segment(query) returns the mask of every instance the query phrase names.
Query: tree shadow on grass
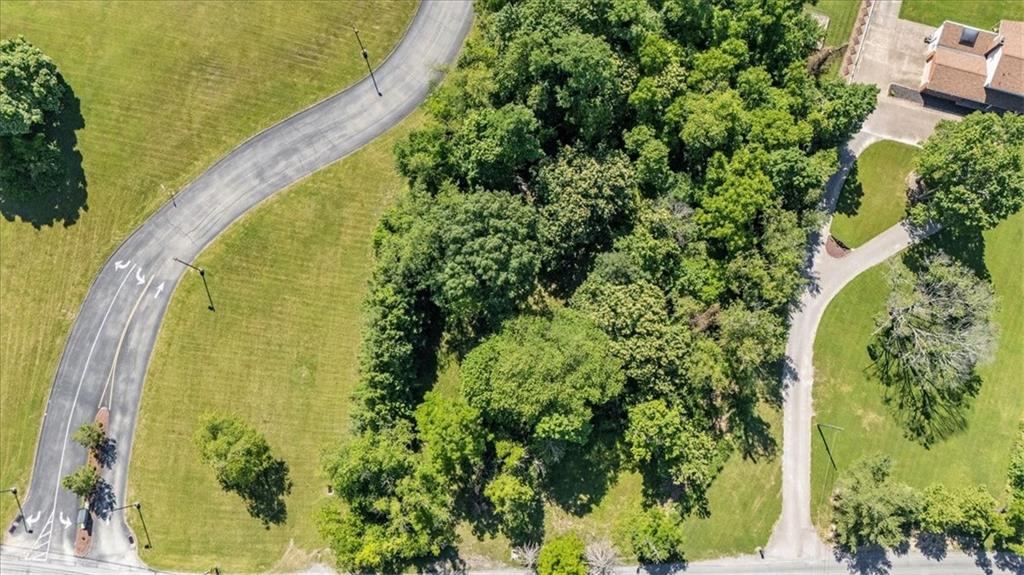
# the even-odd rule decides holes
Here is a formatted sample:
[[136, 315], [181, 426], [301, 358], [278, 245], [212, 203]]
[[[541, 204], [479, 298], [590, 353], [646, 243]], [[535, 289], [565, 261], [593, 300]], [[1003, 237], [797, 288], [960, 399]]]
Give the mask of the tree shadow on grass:
[[[59, 167], [61, 172], [53, 182], [28, 199], [17, 199], [0, 195], [0, 212], [7, 221], [14, 221], [18, 218], [38, 229], [61, 222], [66, 227], [74, 226], [83, 211], [87, 211], [87, 181], [82, 165], [82, 154], [78, 151], [76, 132], [85, 126], [78, 99], [71, 87], [61, 78], [65, 89], [63, 105], [60, 113], [48, 116], [43, 134], [46, 139], [55, 143], [60, 154]], [[11, 161], [6, 152], [0, 161]]]
[[905, 437], [920, 444], [927, 449], [935, 444], [965, 430], [968, 425], [967, 415], [971, 406], [971, 401], [980, 391], [981, 379], [975, 374], [961, 386], [951, 389], [939, 388], [922, 384], [911, 376], [898, 373], [897, 362], [876, 340], [868, 346], [868, 352], [873, 362], [870, 371], [882, 384], [885, 390], [883, 400], [895, 419], [903, 429]]
[[568, 450], [560, 460], [548, 470], [545, 476], [547, 494], [553, 502], [571, 515], [579, 517], [588, 513], [599, 504], [617, 478], [621, 469], [622, 461], [621, 435], [611, 425], [601, 425], [593, 431], [589, 442], [581, 448]]
[[858, 213], [863, 201], [864, 192], [863, 187], [859, 179], [858, 163], [854, 161], [844, 182], [837, 201], [834, 213], [853, 217]]
[[953, 228], [945, 227], [925, 242], [914, 247], [904, 255], [904, 261], [911, 269], [915, 269], [925, 257], [939, 250], [944, 252], [973, 271], [978, 278], [988, 281], [992, 279], [984, 259], [985, 253], [985, 240], [980, 229], [974, 228]]
[[[771, 431], [771, 426], [757, 411], [759, 400], [758, 396], [742, 396], [735, 399], [731, 405], [730, 423], [731, 429], [743, 458], [757, 463], [763, 458], [771, 459], [775, 456], [778, 448], [777, 441]], [[775, 409], [781, 408], [782, 398], [782, 383], [787, 376], [785, 371], [789, 362], [783, 362], [780, 375], [769, 379], [780, 384], [765, 390], [767, 396], [762, 398]]]
[[246, 501], [248, 514], [262, 522], [265, 528], [269, 529], [270, 525], [281, 525], [287, 520], [287, 508], [283, 497], [291, 493], [292, 483], [289, 477], [289, 467], [283, 460], [277, 459], [271, 464], [262, 469], [259, 476], [252, 484], [236, 492]]

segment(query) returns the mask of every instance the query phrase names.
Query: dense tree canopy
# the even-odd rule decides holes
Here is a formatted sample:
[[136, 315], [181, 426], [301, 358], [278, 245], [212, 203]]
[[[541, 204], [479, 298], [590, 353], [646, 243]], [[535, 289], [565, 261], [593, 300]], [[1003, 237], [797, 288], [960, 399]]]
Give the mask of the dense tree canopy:
[[631, 546], [638, 560], [645, 563], [662, 563], [680, 561], [684, 559], [683, 548], [683, 537], [681, 529], [682, 517], [674, 508], [663, 508], [655, 506], [644, 510], [635, 515], [629, 522], [629, 537]]
[[508, 438], [526, 441], [541, 447], [558, 447], [566, 443], [583, 444], [589, 437], [593, 409], [615, 398], [621, 392], [623, 381], [621, 367], [607, 352], [608, 338], [584, 318], [572, 311], [557, 311], [552, 318], [523, 316], [506, 323], [499, 334], [489, 338], [467, 355], [462, 370], [463, 392], [471, 405], [479, 409], [490, 428]]
[[[446, 502], [480, 534], [503, 533], [521, 547], [543, 539], [543, 501], [558, 500], [557, 478], [564, 467], [588, 460], [602, 466], [633, 466], [643, 475], [646, 508], [662, 510], [639, 523], [637, 544], [648, 559], [679, 557], [678, 531], [686, 513], [710, 513], [705, 494], [734, 446], [752, 457], [775, 447], [756, 408], [761, 400], [777, 396], [788, 306], [804, 283], [800, 271], [809, 231], [817, 226], [824, 181], [838, 167], [836, 147], [856, 131], [874, 106], [876, 89], [813, 76], [805, 65], [821, 34], [798, 0], [523, 0], [478, 2], [478, 32], [468, 40], [458, 64], [428, 100], [428, 122], [396, 145], [396, 162], [412, 188], [383, 218], [374, 239], [375, 268], [367, 299], [356, 426], [361, 436], [324, 462], [345, 505], [321, 516], [321, 529], [345, 567], [396, 568], [455, 541], [451, 514], [425, 512], [435, 520], [411, 529], [394, 513], [424, 488], [423, 501]], [[444, 401], [430, 391], [440, 358], [462, 363]], [[435, 491], [427, 477], [442, 478], [445, 492]], [[364, 469], [376, 470], [383, 483], [360, 475]], [[603, 457], [625, 446], [624, 458]]]
[[54, 62], [21, 36], [0, 41], [0, 199], [27, 200], [52, 192], [57, 188], [66, 173], [58, 143], [46, 130], [62, 107], [66, 88]]
[[975, 112], [958, 122], [941, 121], [935, 131], [925, 142], [917, 160], [917, 173], [923, 188], [910, 213], [917, 224], [922, 224], [930, 220], [955, 228], [991, 228], [1024, 206], [1024, 116], [1012, 113], [1000, 114]]
[[87, 464], [80, 467], [73, 472], [62, 478], [61, 485], [82, 499], [87, 499], [91, 497], [96, 489], [101, 479], [96, 469]]
[[77, 429], [73, 436], [74, 440], [87, 449], [95, 451], [100, 449], [107, 440], [106, 434], [98, 422], [84, 424]]
[[584, 545], [581, 539], [575, 533], [571, 532], [553, 539], [543, 546], [538, 559], [537, 568], [538, 575], [587, 575], [588, 571], [584, 559]]
[[0, 136], [26, 135], [35, 125], [42, 124], [46, 113], [53, 113], [60, 109], [64, 92], [64, 87], [55, 63], [38, 48], [20, 36], [0, 41], [0, 89]]
[[891, 463], [888, 458], [873, 456], [861, 459], [838, 480], [832, 495], [834, 534], [836, 542], [848, 549], [854, 550], [865, 545], [878, 545], [886, 547], [894, 547], [906, 540], [918, 516], [922, 505], [920, 495], [909, 487], [891, 478]]
[[676, 497], [682, 501], [684, 510], [697, 509], [701, 515], [708, 515], [706, 492], [722, 465], [722, 458], [714, 439], [711, 435], [698, 429], [677, 409], [670, 408], [663, 400], [654, 400], [633, 406], [630, 410], [625, 435], [633, 462], [643, 474], [647, 489], [656, 493], [670, 493], [674, 490], [681, 491]]

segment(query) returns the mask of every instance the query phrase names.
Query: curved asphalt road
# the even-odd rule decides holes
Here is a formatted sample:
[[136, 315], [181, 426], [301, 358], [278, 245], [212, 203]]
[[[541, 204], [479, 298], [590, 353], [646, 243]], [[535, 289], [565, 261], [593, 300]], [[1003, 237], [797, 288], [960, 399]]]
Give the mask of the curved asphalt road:
[[[116, 251], [97, 275], [79, 312], [62, 357], [46, 409], [27, 498], [23, 501], [25, 516], [33, 533], [27, 533], [20, 522], [5, 541], [5, 552], [15, 550], [26, 559], [58, 561], [73, 554], [77, 503], [74, 495], [59, 486], [60, 478], [86, 462], [86, 452], [69, 438], [80, 424], [92, 421], [101, 405], [111, 408], [110, 435], [117, 443], [117, 461], [102, 474], [111, 487], [116, 506], [125, 505], [127, 470], [141, 392], [151, 352], [172, 290], [188, 269], [171, 258], [191, 261], [212, 241], [244, 213], [278, 191], [360, 148], [412, 112], [425, 98], [441, 66], [454, 62], [472, 23], [472, 5], [465, 1], [425, 2], [421, 4], [404, 38], [375, 74], [383, 96], [379, 96], [369, 78], [261, 132], [221, 159], [145, 222]], [[120, 510], [107, 521], [96, 521], [91, 557], [125, 564], [139, 563]]]

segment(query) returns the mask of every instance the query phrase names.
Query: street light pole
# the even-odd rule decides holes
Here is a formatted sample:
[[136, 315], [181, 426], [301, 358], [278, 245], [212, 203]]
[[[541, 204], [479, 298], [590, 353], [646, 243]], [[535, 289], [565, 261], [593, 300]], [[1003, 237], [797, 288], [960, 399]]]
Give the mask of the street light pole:
[[383, 96], [376, 82], [374, 74], [371, 66], [368, 60], [368, 52], [365, 48], [359, 36], [359, 31], [354, 27], [352, 27], [360, 47], [362, 55], [366, 64], [373, 83], [378, 96]]
[[23, 526], [27, 533], [33, 533], [32, 529], [30, 529], [21, 504], [18, 495], [18, 491], [16, 487], [12, 487], [7, 490], [14, 495], [22, 522]]

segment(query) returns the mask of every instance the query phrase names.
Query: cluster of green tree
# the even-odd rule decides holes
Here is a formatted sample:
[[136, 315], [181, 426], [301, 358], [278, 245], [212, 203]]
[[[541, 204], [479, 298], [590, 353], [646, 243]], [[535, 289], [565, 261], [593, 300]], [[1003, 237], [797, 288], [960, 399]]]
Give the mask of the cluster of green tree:
[[933, 135], [925, 142], [917, 160], [918, 188], [915, 192], [909, 209], [911, 221], [919, 225], [935, 222], [957, 230], [972, 231], [994, 227], [1002, 220], [1024, 208], [1024, 125], [1024, 116], [1013, 113], [1000, 114], [975, 112], [958, 122], [944, 121], [939, 123]]
[[879, 456], [868, 456], [859, 461], [838, 481], [832, 497], [833, 511], [833, 539], [846, 550], [855, 550], [864, 546], [899, 547], [915, 532], [951, 537], [965, 548], [981, 548], [991, 540], [997, 548], [1019, 553], [1024, 549], [1024, 423], [1022, 423], [1011, 460], [1008, 485], [1009, 504], [1000, 508], [996, 500], [984, 486], [969, 486], [951, 489], [941, 484], [931, 485], [922, 493], [892, 478], [890, 459]]
[[214, 470], [217, 480], [224, 490], [235, 492], [246, 502], [248, 512], [266, 525], [283, 523], [287, 517], [287, 510], [283, 498], [290, 493], [292, 485], [287, 464], [282, 460], [274, 457], [266, 440], [258, 431], [236, 416], [208, 414], [203, 417], [194, 437], [202, 461]]
[[91, 460], [87, 462], [71, 473], [63, 477], [61, 483], [64, 488], [76, 494], [80, 499], [89, 500], [97, 490], [102, 481], [96, 466], [102, 464], [109, 456], [109, 450], [112, 445], [112, 441], [107, 435], [103, 427], [97, 422], [82, 424], [73, 435], [73, 439], [85, 448], [91, 456]]
[[53, 191], [64, 176], [64, 168], [59, 147], [54, 137], [46, 130], [61, 109], [66, 88], [54, 62], [35, 46], [20, 36], [0, 41], [0, 156], [0, 198], [23, 200]]
[[[979, 277], [971, 268], [931, 246], [923, 246], [911, 253], [906, 266], [894, 266], [890, 274], [891, 292], [885, 313], [876, 318], [878, 328], [869, 350], [875, 362], [876, 372], [887, 388], [887, 400], [909, 436], [927, 446], [963, 428], [970, 399], [979, 392], [981, 381], [975, 372], [978, 364], [992, 357], [997, 333], [991, 319], [995, 295], [986, 278]], [[984, 245], [979, 233], [1024, 208], [1024, 116], [1012, 113], [1002, 114], [974, 112], [959, 122], [942, 121], [923, 146], [916, 165], [917, 180], [908, 209], [909, 220], [916, 225], [939, 224], [958, 246]]]
[[[800, 274], [808, 231], [816, 227], [824, 182], [837, 166], [836, 146], [847, 140], [873, 108], [877, 88], [818, 78], [808, 72], [806, 61], [821, 34], [798, 0], [531, 0], [479, 2], [478, 34], [469, 40], [456, 68], [429, 99], [430, 122], [396, 146], [397, 165], [412, 189], [383, 219], [373, 239], [377, 263], [368, 297], [355, 438], [325, 459], [326, 470], [343, 505], [324, 508], [320, 528], [345, 569], [394, 571], [419, 558], [434, 556], [456, 541], [454, 525], [464, 518], [483, 533], [503, 532], [514, 544], [541, 540], [543, 501], [564, 462], [613, 436], [626, 464], [642, 473], [648, 511], [635, 522], [634, 545], [646, 560], [669, 560], [680, 556], [677, 533], [682, 516], [709, 513], [706, 492], [732, 450], [754, 457], [775, 448], [755, 407], [778, 392], [787, 306], [804, 281]], [[446, 398], [430, 391], [440, 351], [462, 358], [460, 389]]]
[[907, 265], [895, 264], [890, 268], [889, 279], [891, 291], [885, 312], [876, 317], [877, 330], [868, 351], [875, 361], [875, 371], [887, 389], [886, 399], [909, 437], [927, 446], [956, 432], [966, 425], [965, 413], [971, 400], [979, 392], [981, 381], [975, 370], [978, 364], [992, 357], [996, 341], [996, 331], [992, 319], [995, 297], [992, 287], [966, 266], [939, 250], [924, 248], [909, 255]]

